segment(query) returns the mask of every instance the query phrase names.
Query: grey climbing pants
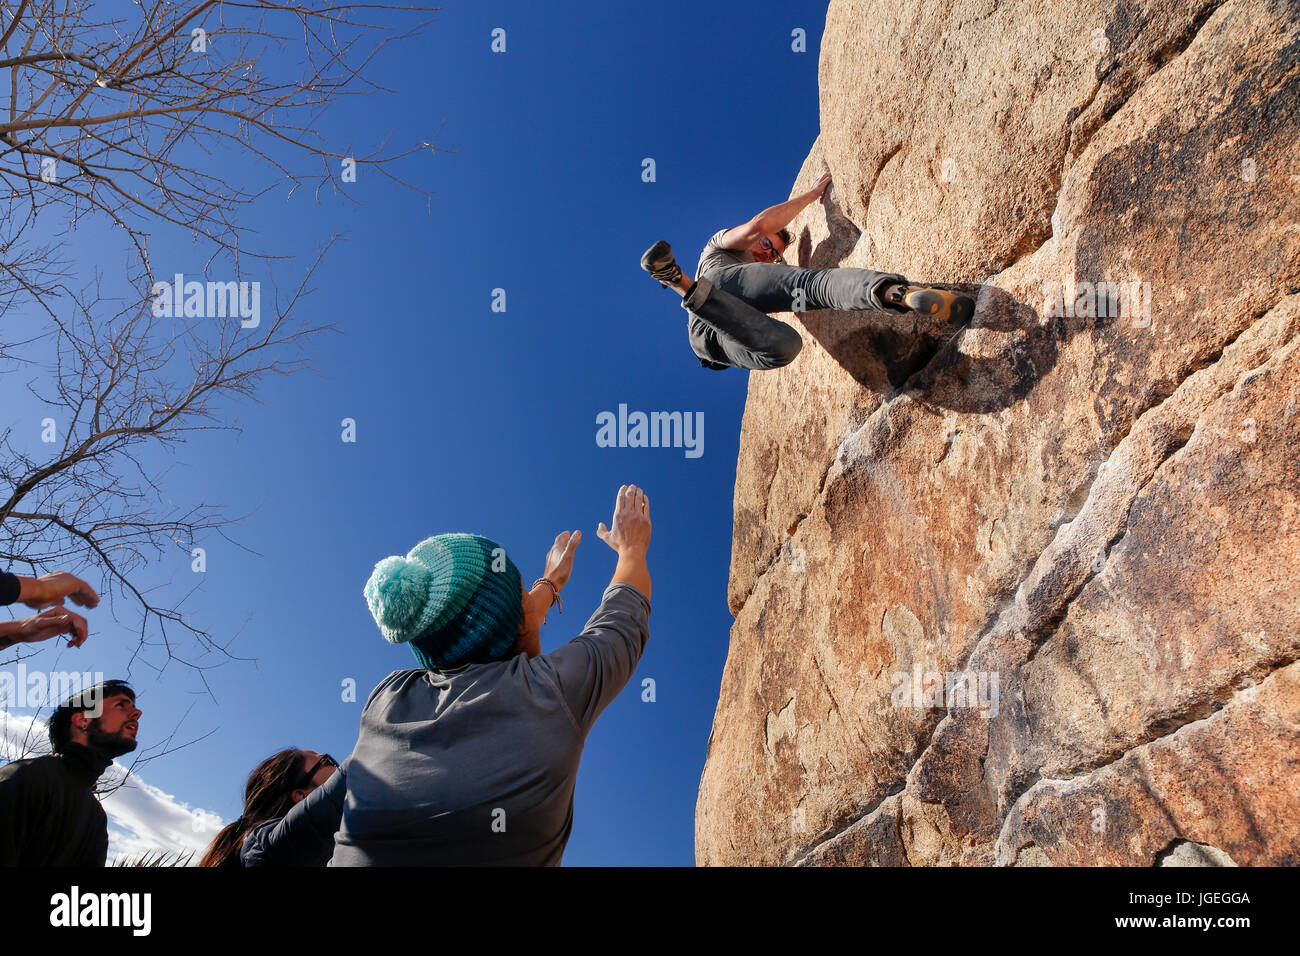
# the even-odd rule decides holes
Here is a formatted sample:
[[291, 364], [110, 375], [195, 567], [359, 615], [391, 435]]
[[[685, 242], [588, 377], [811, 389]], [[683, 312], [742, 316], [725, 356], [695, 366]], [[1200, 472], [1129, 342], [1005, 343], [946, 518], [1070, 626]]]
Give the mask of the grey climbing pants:
[[769, 370], [788, 365], [798, 355], [803, 343], [799, 331], [767, 314], [771, 312], [827, 310], [881, 310], [887, 308], [879, 295], [888, 284], [908, 282], [903, 276], [858, 268], [834, 268], [817, 270], [772, 263], [743, 263], [715, 269], [700, 278], [681, 304], [689, 312], [688, 333], [692, 348], [704, 367], [714, 369], [733, 367], [755, 370]]

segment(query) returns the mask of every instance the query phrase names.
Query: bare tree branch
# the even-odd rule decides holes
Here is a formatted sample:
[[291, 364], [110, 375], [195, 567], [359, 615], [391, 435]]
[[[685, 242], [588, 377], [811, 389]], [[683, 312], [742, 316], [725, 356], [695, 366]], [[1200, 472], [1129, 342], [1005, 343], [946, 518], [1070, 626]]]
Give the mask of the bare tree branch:
[[[379, 130], [377, 146], [362, 154], [328, 140], [321, 115], [345, 97], [383, 92], [365, 73], [387, 44], [415, 36], [427, 25], [432, 8], [382, 4], [199, 0], [179, 3], [103, 0], [0, 0], [0, 73], [8, 72], [8, 110], [0, 113], [0, 373], [21, 380], [49, 423], [53, 440], [37, 443], [11, 421], [0, 425], [0, 565], [33, 572], [90, 567], [100, 574], [108, 610], [138, 635], [132, 659], [160, 671], [175, 662], [190, 668], [206, 686], [206, 670], [233, 660], [233, 635], [214, 635], [192, 620], [184, 605], [195, 588], [180, 585], [167, 569], [188, 568], [192, 550], [238, 521], [213, 504], [176, 505], [169, 496], [160, 453], [174, 457], [189, 437], [229, 427], [231, 400], [253, 399], [264, 380], [308, 367], [306, 345], [327, 327], [304, 316], [304, 298], [332, 239], [324, 243], [289, 294], [249, 329], [229, 316], [175, 314], [159, 308], [149, 241], [158, 230], [192, 235], [209, 261], [226, 260], [238, 283], [249, 274], [245, 260], [269, 270], [280, 257], [246, 249], [250, 206], [277, 183], [293, 189], [311, 180], [349, 199], [340, 177], [343, 159], [427, 197], [395, 172], [402, 159], [440, 150], [426, 137], [394, 151]], [[106, 295], [100, 276], [76, 289], [60, 242], [83, 220], [112, 226], [129, 255], [126, 299]], [[248, 157], [269, 176], [266, 182], [227, 182], [226, 157]], [[25, 646], [9, 662], [31, 655]]]
[[[352, 2], [325, 6], [265, 0], [138, 4], [126, 7], [99, 0], [0, 0], [0, 17], [7, 18], [0, 41], [0, 69], [9, 71], [9, 109], [0, 122], [0, 221], [31, 227], [39, 217], [60, 229], [88, 215], [100, 215], [123, 231], [145, 273], [151, 275], [150, 231], [163, 223], [185, 229], [238, 260], [241, 254], [268, 255], [242, 248], [247, 232], [238, 215], [272, 184], [231, 184], [197, 157], [225, 149], [254, 157], [293, 192], [308, 178], [348, 199], [341, 185], [341, 163], [345, 158], [427, 198], [429, 194], [392, 172], [399, 160], [437, 148], [429, 137], [392, 152], [385, 141], [364, 155], [328, 143], [320, 131], [322, 111], [331, 103], [383, 89], [365, 78], [365, 70], [389, 43], [418, 35], [436, 8]], [[51, 289], [28, 272], [36, 263], [8, 256], [15, 233], [0, 254], [0, 302], [20, 292], [55, 312], [52, 300], [62, 289]], [[419, 17], [408, 29], [394, 25]]]
[[307, 340], [328, 328], [305, 321], [298, 316], [316, 270], [331, 245], [324, 244], [298, 286], [255, 331], [242, 328], [239, 321], [156, 317], [150, 296], [112, 314], [101, 299], [80, 299], [73, 317], [55, 320], [54, 365], [33, 370], [28, 387], [49, 412], [47, 426], [58, 439], [56, 453], [40, 459], [13, 437], [12, 426], [0, 435], [0, 562], [45, 571], [71, 563], [88, 563], [102, 574], [108, 596], [121, 595], [136, 612], [141, 645], [151, 641], [163, 647], [168, 658], [201, 670], [205, 666], [178, 648], [168, 627], [198, 640], [200, 657], [213, 651], [229, 659], [228, 644], [191, 623], [180, 606], [156, 602], [134, 575], [148, 564], [180, 551], [188, 565], [191, 549], [232, 521], [208, 504], [185, 509], [172, 505], [158, 475], [145, 468], [140, 455], [158, 446], [175, 447], [196, 431], [232, 430], [218, 415], [219, 405], [238, 397], [256, 400], [256, 388], [267, 376], [288, 374], [307, 366], [302, 351]]

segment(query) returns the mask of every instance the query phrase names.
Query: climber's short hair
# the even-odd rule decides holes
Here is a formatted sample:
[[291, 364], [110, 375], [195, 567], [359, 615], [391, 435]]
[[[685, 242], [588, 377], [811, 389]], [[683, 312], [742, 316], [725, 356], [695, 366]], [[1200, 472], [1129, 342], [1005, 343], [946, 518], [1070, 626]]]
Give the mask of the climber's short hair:
[[785, 248], [789, 248], [792, 244], [793, 238], [788, 228], [781, 228], [776, 234], [782, 241]]

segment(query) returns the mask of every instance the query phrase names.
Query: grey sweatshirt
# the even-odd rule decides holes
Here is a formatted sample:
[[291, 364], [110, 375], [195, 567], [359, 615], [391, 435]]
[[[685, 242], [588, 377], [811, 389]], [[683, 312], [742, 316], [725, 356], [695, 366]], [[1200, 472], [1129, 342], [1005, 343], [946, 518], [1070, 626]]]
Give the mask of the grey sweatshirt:
[[331, 866], [558, 865], [572, 828], [574, 787], [584, 740], [599, 715], [630, 680], [648, 639], [649, 602], [635, 587], [623, 583], [611, 585], [581, 634], [554, 652], [533, 658], [521, 653], [505, 661], [468, 665], [444, 671], [416, 669], [393, 672], [375, 688], [365, 706], [356, 747], [347, 763], [347, 795]]

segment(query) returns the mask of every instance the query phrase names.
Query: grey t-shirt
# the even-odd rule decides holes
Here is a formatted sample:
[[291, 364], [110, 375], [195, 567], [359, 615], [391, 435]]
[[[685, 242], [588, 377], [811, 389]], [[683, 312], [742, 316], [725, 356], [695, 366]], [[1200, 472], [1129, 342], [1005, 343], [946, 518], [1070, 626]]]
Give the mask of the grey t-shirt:
[[347, 798], [330, 866], [559, 865], [572, 827], [576, 776], [585, 738], [598, 716], [630, 680], [648, 639], [649, 602], [634, 586], [622, 583], [611, 585], [581, 634], [555, 651], [532, 659], [521, 653], [505, 661], [434, 671], [421, 668], [393, 672], [376, 687], [364, 708], [356, 747], [347, 763]]
[[708, 241], [702, 251], [697, 266], [695, 278], [705, 275], [716, 269], [730, 265], [755, 262], [754, 256], [747, 250], [725, 249], [719, 245], [722, 237], [728, 230], [724, 228], [715, 233]]

